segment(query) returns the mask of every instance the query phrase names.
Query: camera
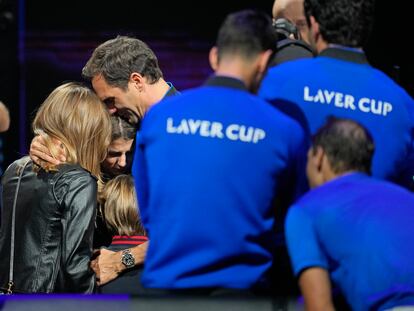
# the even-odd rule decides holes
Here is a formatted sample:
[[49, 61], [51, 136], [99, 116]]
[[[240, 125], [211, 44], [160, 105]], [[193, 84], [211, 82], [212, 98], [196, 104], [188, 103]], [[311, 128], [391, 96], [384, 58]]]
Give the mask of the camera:
[[296, 26], [291, 22], [288, 20], [284, 18], [279, 18], [273, 21], [273, 26], [278, 36], [278, 41], [281, 41], [285, 39], [291, 39], [300, 40], [300, 33]]
[[302, 40], [300, 33], [296, 25], [287, 19], [283, 18], [279, 18], [273, 21], [273, 26], [277, 34], [277, 43], [276, 41], [277, 51], [269, 62], [270, 67], [277, 65], [284, 62], [298, 59], [303, 58], [310, 58], [314, 56], [313, 49], [306, 42]]

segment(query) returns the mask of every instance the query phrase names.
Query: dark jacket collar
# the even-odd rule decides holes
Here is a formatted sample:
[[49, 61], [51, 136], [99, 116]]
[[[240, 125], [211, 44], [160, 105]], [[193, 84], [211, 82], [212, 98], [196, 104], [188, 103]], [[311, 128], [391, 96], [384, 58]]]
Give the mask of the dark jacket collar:
[[207, 79], [205, 83], [206, 86], [219, 86], [233, 88], [241, 90], [248, 91], [248, 90], [242, 81], [238, 79], [232, 77], [222, 76], [218, 76], [214, 75]]
[[329, 57], [337, 59], [356, 63], [361, 64], [368, 64], [368, 61], [363, 51], [353, 48], [334, 46], [330, 46], [324, 50], [318, 55], [320, 56]]
[[171, 82], [167, 82], [167, 83], [170, 87], [169, 89], [164, 96], [164, 98], [168, 98], [167, 97], [179, 94], [181, 93], [175, 88]]

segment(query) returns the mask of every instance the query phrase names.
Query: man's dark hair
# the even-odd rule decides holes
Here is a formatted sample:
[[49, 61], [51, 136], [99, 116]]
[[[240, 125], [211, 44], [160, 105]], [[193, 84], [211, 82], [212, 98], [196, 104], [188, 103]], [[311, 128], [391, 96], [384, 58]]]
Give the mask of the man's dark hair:
[[270, 16], [263, 12], [254, 10], [243, 10], [228, 15], [222, 24], [218, 33], [216, 44], [218, 51], [219, 60], [224, 54], [238, 54], [248, 59], [256, 56], [260, 53], [269, 49], [274, 51], [276, 47], [277, 36], [272, 26], [272, 22]]
[[310, 16], [313, 16], [318, 23], [321, 35], [329, 44], [338, 44], [351, 47], [361, 47], [366, 43], [371, 32], [374, 18], [374, 10], [375, 0], [304, 0], [305, 14], [309, 25], [310, 23]]
[[111, 141], [113, 141], [121, 138], [125, 140], [130, 140], [135, 138], [136, 132], [137, 131], [136, 127], [132, 125], [128, 122], [117, 115], [111, 115], [111, 127], [112, 125]]
[[353, 170], [363, 172], [370, 174], [372, 159], [374, 151], [374, 143], [370, 134], [362, 125], [355, 121], [348, 119], [343, 119], [330, 117], [327, 121], [317, 132], [312, 139], [312, 147], [315, 152], [317, 146], [322, 148], [326, 154], [329, 162], [334, 173], [338, 174]]
[[158, 64], [158, 60], [153, 51], [149, 48], [147, 44], [140, 40], [135, 38], [124, 36], [118, 36], [115, 38], [107, 41], [98, 46], [95, 50], [82, 71], [82, 76], [86, 79], [90, 81], [96, 76], [102, 74], [108, 84], [114, 86], [119, 87], [126, 90], [131, 73], [136, 72], [145, 77], [150, 84], [157, 82], [163, 76]]

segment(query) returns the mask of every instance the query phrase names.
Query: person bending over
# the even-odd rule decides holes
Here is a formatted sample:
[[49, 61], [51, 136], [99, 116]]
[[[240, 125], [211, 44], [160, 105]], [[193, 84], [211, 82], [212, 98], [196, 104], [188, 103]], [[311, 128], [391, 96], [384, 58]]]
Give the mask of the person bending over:
[[307, 310], [333, 310], [331, 289], [334, 285], [345, 297], [352, 310], [384, 310], [399, 306], [414, 306], [414, 247], [412, 240], [414, 233], [414, 194], [395, 184], [370, 177], [371, 164], [374, 151], [374, 144], [370, 135], [363, 126], [353, 120], [332, 118], [317, 131], [313, 139], [313, 145], [308, 153], [307, 173], [312, 189], [290, 208], [286, 221], [286, 232], [288, 247], [294, 270], [304, 297]]

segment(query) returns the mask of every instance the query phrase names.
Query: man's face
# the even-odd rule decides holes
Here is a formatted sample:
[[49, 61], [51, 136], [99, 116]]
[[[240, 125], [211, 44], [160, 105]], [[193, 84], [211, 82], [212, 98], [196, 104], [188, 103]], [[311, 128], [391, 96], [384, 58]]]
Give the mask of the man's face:
[[309, 28], [305, 17], [304, 10], [304, 4], [303, 0], [275, 0], [272, 11], [273, 19], [275, 20], [279, 18], [283, 18], [287, 19], [295, 25], [299, 31], [301, 36], [302, 40], [310, 44], [309, 39]]
[[116, 176], [128, 172], [130, 167], [132, 158], [131, 157], [131, 148], [134, 140], [127, 140], [120, 138], [111, 142], [111, 143], [108, 149], [108, 153], [106, 158], [102, 164], [103, 171], [113, 176]]
[[93, 88], [100, 99], [104, 102], [107, 107], [109, 112], [112, 114], [116, 113], [117, 114], [126, 120], [131, 124], [137, 124], [143, 116], [142, 109], [139, 108], [142, 106], [140, 97], [139, 92], [128, 84], [127, 90], [124, 90], [118, 87], [112, 86], [107, 83], [105, 79], [102, 75], [100, 75], [93, 77], [92, 82]]

